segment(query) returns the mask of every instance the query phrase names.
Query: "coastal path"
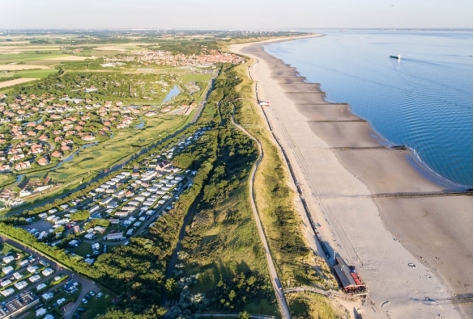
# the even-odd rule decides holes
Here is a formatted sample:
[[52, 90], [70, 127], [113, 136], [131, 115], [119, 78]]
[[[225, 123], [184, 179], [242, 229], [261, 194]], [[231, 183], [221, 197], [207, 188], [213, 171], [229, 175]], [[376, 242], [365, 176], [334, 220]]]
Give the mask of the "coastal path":
[[291, 317], [288, 305], [285, 298], [282, 286], [277, 273], [273, 259], [271, 255], [267, 240], [259, 215], [255, 202], [254, 193], [253, 189], [255, 176], [258, 166], [262, 160], [264, 155], [262, 146], [259, 140], [253, 136], [244, 128], [235, 122], [234, 119], [235, 106], [233, 104], [234, 110], [231, 119], [232, 124], [250, 138], [256, 142], [259, 152], [259, 156], [252, 169], [250, 174], [249, 193], [251, 194], [250, 199], [253, 213], [256, 223], [260, 238], [266, 254], [267, 264], [270, 272], [271, 280], [280, 309], [281, 314], [283, 319], [290, 319]]

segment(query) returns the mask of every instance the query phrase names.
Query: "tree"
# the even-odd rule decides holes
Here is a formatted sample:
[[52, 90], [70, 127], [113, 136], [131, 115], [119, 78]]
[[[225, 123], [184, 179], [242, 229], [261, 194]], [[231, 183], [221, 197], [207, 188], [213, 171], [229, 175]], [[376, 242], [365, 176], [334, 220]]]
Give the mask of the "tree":
[[242, 312], [239, 313], [237, 318], [240, 319], [251, 319], [251, 315], [246, 311]]
[[88, 211], [82, 210], [84, 211], [79, 211], [71, 214], [70, 219], [74, 221], [82, 221], [88, 219], [90, 217], [90, 213]]

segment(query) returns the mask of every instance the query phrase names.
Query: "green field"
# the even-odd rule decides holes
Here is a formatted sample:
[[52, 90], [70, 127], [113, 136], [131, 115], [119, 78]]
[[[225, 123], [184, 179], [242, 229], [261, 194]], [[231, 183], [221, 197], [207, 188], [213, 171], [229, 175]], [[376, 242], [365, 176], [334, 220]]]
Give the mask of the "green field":
[[44, 78], [51, 74], [54, 74], [58, 72], [58, 70], [52, 69], [46, 69], [42, 70], [29, 70], [15, 71], [15, 74], [13, 75], [18, 75], [22, 77], [23, 78]]
[[138, 151], [143, 147], [160, 138], [174, 131], [183, 125], [188, 119], [188, 117], [178, 116], [168, 116], [166, 117], [158, 117], [143, 119], [147, 122], [145, 128], [140, 130], [131, 128], [117, 132], [114, 137], [96, 146], [90, 147], [83, 150], [71, 161], [66, 163], [57, 169], [50, 172], [49, 175], [55, 182], [62, 182], [71, 181], [82, 175], [89, 175], [93, 173], [109, 167], [130, 155]]
[[[38, 60], [43, 60], [52, 58], [67, 57], [70, 55], [61, 54], [57, 53], [47, 54], [25, 53], [22, 53], [20, 54], [6, 54], [0, 55], [0, 64], [5, 64], [19, 62], [26, 62]], [[58, 60], [54, 62], [58, 63]]]
[[4, 72], [0, 72], [0, 79], [3, 78], [8, 78], [16, 76], [19, 76], [23, 78], [44, 78], [51, 74], [54, 74], [58, 72], [57, 70], [53, 69], [34, 69], [30, 70], [23, 70]]
[[9, 184], [13, 183], [16, 179], [16, 177], [11, 173], [3, 173], [1, 174], [0, 175], [0, 187], [2, 187]]
[[182, 82], [203, 82], [208, 81], [212, 78], [212, 74], [186, 74], [188, 75], [184, 75], [181, 79]]

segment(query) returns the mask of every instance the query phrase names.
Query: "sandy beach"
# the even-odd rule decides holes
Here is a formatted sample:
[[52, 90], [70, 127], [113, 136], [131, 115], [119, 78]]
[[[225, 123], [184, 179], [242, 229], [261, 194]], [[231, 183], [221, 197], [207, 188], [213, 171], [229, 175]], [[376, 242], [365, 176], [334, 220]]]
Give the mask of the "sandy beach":
[[[452, 303], [454, 295], [472, 295], [472, 195], [449, 196], [443, 193], [449, 190], [454, 190], [457, 186], [449, 182], [436, 183], [426, 177], [432, 174], [415, 160], [408, 150], [387, 148], [387, 142], [373, 131], [368, 123], [350, 112], [350, 105], [328, 103], [318, 84], [306, 83], [296, 70], [265, 52], [260, 44], [233, 45], [232, 51], [253, 58], [256, 63], [249, 70], [257, 85], [259, 98], [270, 102], [271, 107], [264, 107], [264, 111], [276, 137], [284, 149], [292, 165], [313, 219], [321, 225], [319, 231], [323, 239], [349, 263], [355, 266], [369, 288], [368, 302], [358, 305], [358, 311], [366, 318], [472, 318], [472, 304]], [[415, 263], [415, 268], [409, 267], [408, 263]]]

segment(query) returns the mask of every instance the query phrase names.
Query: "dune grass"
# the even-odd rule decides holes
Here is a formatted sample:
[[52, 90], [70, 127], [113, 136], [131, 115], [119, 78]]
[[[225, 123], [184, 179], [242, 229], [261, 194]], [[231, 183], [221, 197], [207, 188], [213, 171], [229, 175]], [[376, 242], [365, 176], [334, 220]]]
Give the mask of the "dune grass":
[[328, 319], [335, 319], [350, 318], [348, 312], [341, 306], [330, 300], [326, 297], [320, 295], [309, 293], [294, 293], [290, 294], [287, 294], [286, 298], [290, 307], [292, 316], [293, 319], [321, 318]]
[[275, 144], [261, 114], [259, 107], [256, 103], [253, 89], [254, 83], [249, 79], [247, 69], [251, 62], [238, 66], [236, 70], [243, 81], [236, 89], [247, 100], [242, 100], [236, 114], [236, 120], [261, 142], [265, 154], [257, 172], [255, 180], [255, 189], [258, 209], [283, 286], [290, 287], [316, 284], [321, 287], [328, 288], [336, 286], [336, 282], [323, 258], [315, 255], [310, 251], [302, 232], [302, 220], [294, 205], [294, 201], [296, 194], [289, 185], [289, 173], [283, 158]]

